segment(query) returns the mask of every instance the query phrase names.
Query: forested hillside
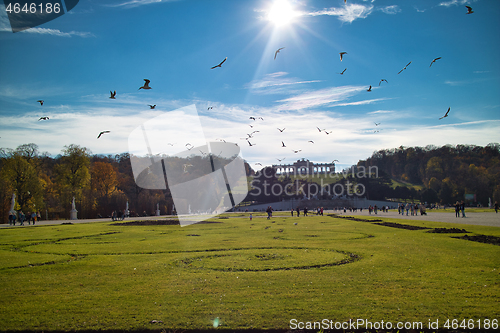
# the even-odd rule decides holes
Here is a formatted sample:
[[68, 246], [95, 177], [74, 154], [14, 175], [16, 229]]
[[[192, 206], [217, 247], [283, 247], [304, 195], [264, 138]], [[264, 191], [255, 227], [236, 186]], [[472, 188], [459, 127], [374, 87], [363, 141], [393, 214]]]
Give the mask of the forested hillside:
[[[403, 147], [381, 150], [376, 152], [367, 160], [358, 162], [358, 167], [376, 166], [379, 171], [379, 177], [396, 180], [422, 186], [423, 188], [420, 192], [413, 190], [413, 196], [422, 197], [423, 201], [439, 202], [443, 204], [451, 204], [458, 200], [464, 200], [466, 194], [475, 195], [475, 199], [468, 201], [486, 206], [490, 197], [493, 201], [500, 201], [500, 144], [492, 143], [484, 147], [469, 145], [459, 145], [455, 146], [447, 145], [440, 147], [433, 146], [419, 147]], [[385, 188], [389, 193], [383, 196], [400, 198], [407, 197], [411, 190], [400, 186], [392, 190]]]

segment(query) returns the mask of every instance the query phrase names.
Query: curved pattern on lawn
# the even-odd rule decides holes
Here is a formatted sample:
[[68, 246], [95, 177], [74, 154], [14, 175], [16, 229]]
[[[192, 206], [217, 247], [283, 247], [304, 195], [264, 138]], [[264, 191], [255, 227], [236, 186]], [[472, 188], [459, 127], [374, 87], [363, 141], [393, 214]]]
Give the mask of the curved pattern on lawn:
[[246, 271], [251, 272], [288, 270], [307, 269], [335, 266], [351, 263], [361, 259], [359, 255], [343, 251], [313, 248], [291, 248], [285, 247], [279, 248], [273, 247], [271, 248], [256, 248], [219, 250], [210, 254], [211, 251], [203, 251], [210, 253], [197, 256], [191, 256], [176, 260], [174, 263], [178, 267], [201, 270], [209, 270], [229, 272], [242, 272]]

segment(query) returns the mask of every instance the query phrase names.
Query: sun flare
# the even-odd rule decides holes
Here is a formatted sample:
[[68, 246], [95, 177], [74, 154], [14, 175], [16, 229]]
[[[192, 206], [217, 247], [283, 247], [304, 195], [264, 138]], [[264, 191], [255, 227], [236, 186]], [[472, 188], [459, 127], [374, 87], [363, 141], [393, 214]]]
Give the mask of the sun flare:
[[276, 0], [273, 4], [268, 13], [268, 20], [275, 24], [277, 26], [282, 26], [290, 23], [297, 14], [294, 10], [290, 3], [286, 0]]

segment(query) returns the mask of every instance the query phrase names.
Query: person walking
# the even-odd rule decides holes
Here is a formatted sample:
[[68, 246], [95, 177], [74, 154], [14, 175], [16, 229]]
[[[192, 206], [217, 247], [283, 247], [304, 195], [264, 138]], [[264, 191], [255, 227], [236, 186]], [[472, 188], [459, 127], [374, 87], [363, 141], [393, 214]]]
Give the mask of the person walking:
[[31, 216], [33, 223], [34, 226], [37, 218], [37, 214], [34, 212], [32, 212]]
[[293, 218], [294, 214], [294, 210], [292, 207], [291, 211], [291, 215]]
[[272, 207], [270, 206], [269, 205], [266, 211], [268, 215], [267, 218], [268, 219], [270, 219], [272, 216]]
[[460, 217], [460, 203], [457, 201], [455, 205], [455, 213], [456, 217]]
[[298, 206], [296, 207], [297, 217], [301, 216], [300, 215], [300, 210]]
[[494, 208], [496, 213], [498, 213], [499, 207], [499, 205], [497, 201], [495, 201]]
[[465, 204], [463, 200], [462, 200], [460, 205], [460, 209], [462, 213], [462, 218], [463, 218], [467, 217], [465, 215]]

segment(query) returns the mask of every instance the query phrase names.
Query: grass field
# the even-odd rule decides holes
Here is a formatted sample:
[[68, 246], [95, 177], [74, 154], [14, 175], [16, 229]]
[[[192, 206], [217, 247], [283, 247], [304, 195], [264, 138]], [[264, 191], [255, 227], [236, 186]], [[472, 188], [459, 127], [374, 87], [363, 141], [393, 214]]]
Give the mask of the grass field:
[[[360, 319], [397, 322], [427, 322], [439, 320], [440, 328], [449, 319], [499, 320], [500, 310], [500, 246], [454, 238], [465, 233], [428, 233], [430, 229], [410, 230], [385, 226], [365, 221], [356, 221], [325, 216], [275, 217], [271, 219], [238, 217], [210, 220], [217, 223], [198, 224], [185, 227], [162, 225], [131, 226], [97, 223], [0, 229], [0, 330], [24, 331], [135, 330], [214, 329], [214, 321], [219, 324], [218, 329], [289, 329], [292, 318], [303, 322], [327, 319], [338, 322]], [[500, 237], [500, 228], [383, 218], [387, 222], [430, 228], [464, 228], [468, 236], [483, 235]]]

